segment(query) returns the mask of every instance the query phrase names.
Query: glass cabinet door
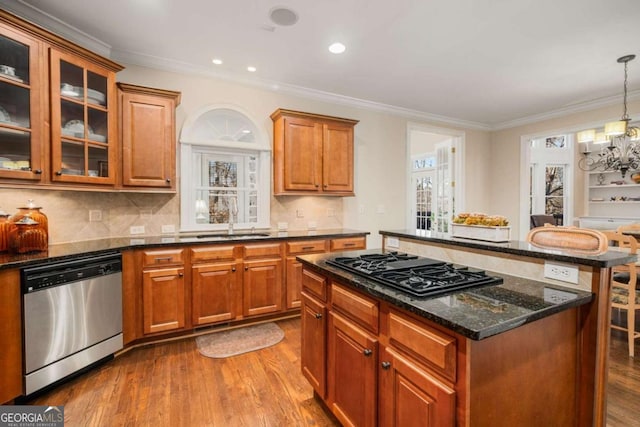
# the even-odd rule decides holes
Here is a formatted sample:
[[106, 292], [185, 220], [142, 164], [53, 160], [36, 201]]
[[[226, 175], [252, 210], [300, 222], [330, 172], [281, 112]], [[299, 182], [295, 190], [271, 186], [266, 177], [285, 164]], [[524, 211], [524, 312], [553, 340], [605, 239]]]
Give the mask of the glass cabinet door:
[[114, 145], [114, 106], [112, 100], [115, 73], [103, 69], [91, 63], [52, 50], [51, 55], [52, 140], [52, 181], [85, 182], [109, 184], [114, 183], [115, 152]]
[[43, 131], [42, 121], [43, 108], [37, 103], [42, 97], [40, 79], [36, 74], [39, 68], [37, 67], [40, 50], [40, 44], [36, 41], [17, 33], [6, 27], [0, 25], [0, 178], [9, 178], [39, 180], [42, 178], [42, 163]]

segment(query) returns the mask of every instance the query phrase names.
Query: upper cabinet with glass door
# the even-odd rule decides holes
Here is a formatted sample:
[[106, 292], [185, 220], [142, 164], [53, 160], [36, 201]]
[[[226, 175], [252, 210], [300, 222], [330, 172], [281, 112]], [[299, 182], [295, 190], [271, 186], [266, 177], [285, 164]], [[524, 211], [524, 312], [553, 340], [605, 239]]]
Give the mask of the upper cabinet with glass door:
[[116, 138], [115, 91], [115, 73], [93, 63], [66, 53], [62, 53], [52, 49], [50, 54], [51, 92], [52, 180], [67, 182], [87, 182], [109, 184], [115, 183]]
[[42, 124], [43, 110], [39, 102], [42, 88], [39, 61], [42, 45], [39, 41], [16, 31], [0, 23], [0, 178], [17, 179], [36, 181], [42, 180], [42, 143], [43, 131]]
[[115, 74], [124, 67], [81, 47], [36, 25], [0, 9], [0, 183], [10, 185], [27, 185], [54, 184], [61, 188], [98, 184], [104, 184], [115, 187], [115, 164], [117, 157]]

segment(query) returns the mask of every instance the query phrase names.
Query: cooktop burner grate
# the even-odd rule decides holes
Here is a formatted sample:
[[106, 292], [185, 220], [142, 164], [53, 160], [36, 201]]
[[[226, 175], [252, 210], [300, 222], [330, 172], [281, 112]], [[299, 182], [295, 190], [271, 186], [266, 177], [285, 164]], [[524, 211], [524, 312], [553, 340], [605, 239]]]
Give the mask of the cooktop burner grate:
[[484, 271], [471, 269], [467, 267], [456, 266], [435, 260], [396, 252], [389, 253], [367, 254], [356, 257], [338, 257], [326, 262], [332, 265], [365, 276], [372, 280], [411, 295], [419, 297], [424, 297], [438, 295], [462, 289], [485, 285], [503, 283], [501, 278], [486, 275]]

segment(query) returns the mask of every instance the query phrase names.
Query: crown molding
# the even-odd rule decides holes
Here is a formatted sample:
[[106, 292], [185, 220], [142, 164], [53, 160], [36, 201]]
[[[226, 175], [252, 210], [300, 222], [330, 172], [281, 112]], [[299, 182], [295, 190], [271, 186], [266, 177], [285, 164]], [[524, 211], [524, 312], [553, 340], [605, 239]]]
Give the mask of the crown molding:
[[25, 3], [20, 0], [0, 0], [0, 6], [4, 9], [22, 18], [42, 27], [83, 47], [99, 55], [110, 58], [111, 54], [111, 46], [96, 38], [78, 29], [43, 11]]
[[[621, 105], [623, 101], [623, 95], [614, 95], [616, 96], [605, 97], [589, 101], [574, 104], [547, 112], [504, 122], [491, 126], [492, 131], [502, 130], [524, 125], [535, 123], [566, 116], [577, 113], [589, 111], [614, 105]], [[640, 90], [628, 92], [627, 99], [629, 101], [640, 99]]]
[[122, 50], [112, 49], [112, 59], [122, 63], [184, 74], [197, 75], [216, 78], [263, 89], [313, 99], [324, 102], [343, 105], [396, 115], [415, 120], [421, 120], [431, 122], [437, 122], [460, 128], [489, 131], [490, 127], [486, 124], [443, 116], [352, 97], [324, 91], [307, 88], [290, 84], [260, 79], [248, 79], [235, 74], [215, 71], [209, 68], [159, 57], [151, 56]]
[[[622, 94], [574, 104], [542, 113], [493, 124], [464, 120], [347, 96], [288, 84], [259, 79], [248, 79], [234, 74], [215, 71], [209, 68], [183, 62], [126, 51], [114, 49], [108, 44], [20, 0], [0, 0], [0, 7], [19, 16], [111, 60], [160, 70], [220, 79], [272, 91], [313, 99], [324, 102], [348, 106], [395, 115], [414, 120], [439, 123], [459, 128], [487, 131], [496, 131], [539, 122], [581, 112], [588, 111], [621, 103], [623, 99]], [[628, 100], [640, 99], [640, 90], [628, 92]]]

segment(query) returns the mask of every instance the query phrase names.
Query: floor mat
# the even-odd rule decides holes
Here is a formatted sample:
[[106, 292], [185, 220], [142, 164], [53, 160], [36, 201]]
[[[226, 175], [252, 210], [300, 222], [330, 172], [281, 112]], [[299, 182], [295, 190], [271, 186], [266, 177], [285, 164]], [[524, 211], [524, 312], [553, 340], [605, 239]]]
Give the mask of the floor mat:
[[268, 347], [276, 344], [284, 338], [284, 333], [280, 327], [274, 323], [270, 322], [226, 331], [217, 332], [196, 337], [196, 342], [199, 352], [206, 357], [217, 358], [224, 358]]

